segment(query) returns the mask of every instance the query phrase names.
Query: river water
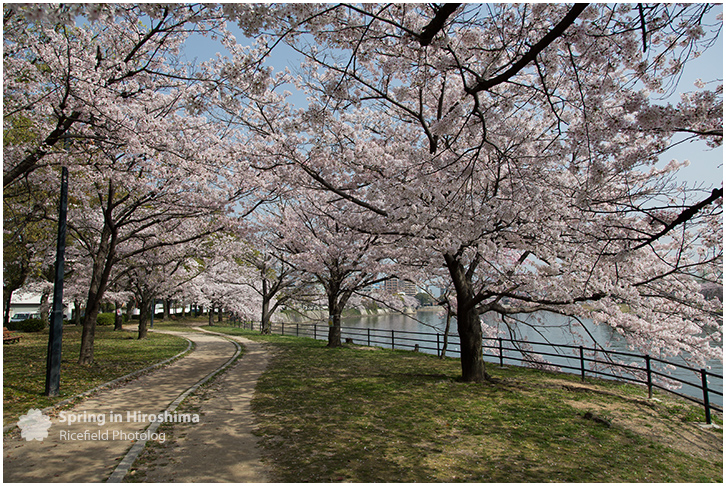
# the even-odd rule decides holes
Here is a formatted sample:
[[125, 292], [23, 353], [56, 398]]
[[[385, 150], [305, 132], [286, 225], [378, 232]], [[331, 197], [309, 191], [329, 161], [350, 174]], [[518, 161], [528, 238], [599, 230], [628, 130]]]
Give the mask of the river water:
[[[522, 352], [517, 350], [506, 339], [511, 337], [531, 343], [551, 343], [552, 345], [531, 344], [527, 346], [528, 353], [535, 355], [535, 359], [545, 361], [565, 372], [578, 373], [581, 365], [578, 345], [588, 348], [600, 346], [604, 349], [624, 353], [630, 353], [640, 356], [641, 352], [631, 350], [620, 336], [607, 326], [599, 326], [589, 321], [583, 321], [584, 327], [574, 323], [567, 317], [549, 313], [533, 316], [523, 316], [521, 319], [537, 325], [532, 327], [520, 324], [514, 326], [517, 336], [501, 335], [505, 338], [504, 347], [505, 364], [523, 364], [515, 360], [524, 358]], [[392, 343], [398, 348], [411, 349], [419, 342], [421, 352], [437, 354], [443, 344], [444, 316], [435, 310], [422, 310], [410, 315], [398, 314], [342, 318], [343, 338], [350, 337], [357, 343], [377, 345], [390, 348]], [[680, 368], [668, 371], [671, 376], [701, 386], [701, 373]], [[452, 318], [447, 356], [458, 356], [458, 337], [456, 333], [456, 321]], [[486, 341], [492, 348], [485, 348], [485, 361], [499, 363], [498, 341]], [[645, 358], [621, 355], [614, 358], [619, 362], [645, 368]], [[702, 399], [703, 395], [701, 387], [682, 385], [676, 392]], [[592, 359], [605, 360], [602, 354], [586, 353], [588, 371], [593, 365], [604, 372], [608, 365], [588, 361]], [[719, 359], [707, 363], [709, 373], [723, 377], [723, 363]], [[723, 394], [723, 379], [709, 376], [709, 388]], [[708, 396], [712, 404], [723, 406], [723, 396], [712, 393]], [[487, 324], [507, 329], [497, 318], [484, 316]], [[667, 373], [655, 360], [652, 364], [652, 370]], [[665, 385], [664, 379], [654, 375], [654, 382]], [[645, 380], [645, 374], [641, 373], [634, 376]], [[542, 356], [547, 353], [569, 356]], [[671, 362], [679, 362], [678, 358], [670, 358]], [[552, 348], [554, 344], [565, 345]], [[566, 369], [567, 366], [579, 369]], [[594, 339], [598, 346], [593, 346]]]

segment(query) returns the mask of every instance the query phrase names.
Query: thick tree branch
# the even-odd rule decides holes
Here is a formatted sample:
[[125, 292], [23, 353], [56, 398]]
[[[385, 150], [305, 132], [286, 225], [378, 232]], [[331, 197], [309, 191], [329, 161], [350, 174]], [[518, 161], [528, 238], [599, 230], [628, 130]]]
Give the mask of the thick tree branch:
[[427, 26], [422, 31], [420, 35], [419, 33], [418, 39], [422, 47], [428, 46], [431, 42], [436, 34], [441, 31], [446, 21], [457, 9], [462, 4], [458, 3], [447, 3], [441, 6], [435, 16]]
[[643, 52], [647, 52], [647, 32], [645, 16], [644, 15], [643, 4], [639, 2], [638, 8], [641, 26], [643, 46]]
[[631, 251], [639, 249], [644, 247], [664, 236], [679, 225], [686, 222], [695, 216], [700, 211], [707, 206], [719, 199], [723, 197], [723, 188], [719, 188], [717, 189], [713, 189], [711, 195], [705, 199], [683, 210], [675, 220], [665, 226], [663, 230], [650, 237], [645, 241], [630, 250]]
[[55, 128], [48, 136], [39, 147], [24, 158], [19, 164], [14, 167], [4, 175], [3, 187], [6, 188], [20, 177], [33, 171], [38, 167], [37, 163], [46, 155], [50, 152], [50, 148], [54, 146], [80, 117], [80, 112], [74, 112], [69, 116], [60, 118]]
[[563, 34], [568, 27], [573, 24], [579, 15], [590, 5], [586, 3], [579, 3], [574, 5], [565, 17], [544, 37], [536, 44], [520, 59], [516, 62], [506, 71], [500, 75], [486, 80], [482, 79], [478, 81], [476, 85], [472, 87], [466, 87], [465, 90], [468, 94], [474, 94], [491, 88], [506, 81], [515, 75], [535, 59], [537, 55]]
[[303, 164], [299, 164], [302, 169], [312, 178], [324, 187], [341, 197], [355, 204], [372, 211], [381, 216], [388, 216], [387, 212], [373, 206], [337, 188], [328, 182], [315, 171]]

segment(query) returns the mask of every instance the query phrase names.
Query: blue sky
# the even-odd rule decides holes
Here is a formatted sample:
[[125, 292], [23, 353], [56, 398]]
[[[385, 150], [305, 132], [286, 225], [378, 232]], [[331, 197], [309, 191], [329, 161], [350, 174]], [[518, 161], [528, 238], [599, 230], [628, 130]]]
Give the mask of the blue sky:
[[[723, 146], [715, 149], [708, 148], [704, 142], [688, 142], [672, 148], [661, 159], [666, 162], [673, 159], [690, 161], [690, 166], [679, 171], [680, 180], [691, 183], [704, 182], [707, 187], [718, 186], [717, 182], [723, 182]], [[700, 57], [692, 60], [687, 65], [679, 84], [677, 92], [666, 101], [676, 104], [679, 99], [679, 93], [694, 90], [694, 83], [697, 79], [701, 79], [705, 82], [711, 80], [723, 80], [723, 33], [722, 31], [718, 42]]]

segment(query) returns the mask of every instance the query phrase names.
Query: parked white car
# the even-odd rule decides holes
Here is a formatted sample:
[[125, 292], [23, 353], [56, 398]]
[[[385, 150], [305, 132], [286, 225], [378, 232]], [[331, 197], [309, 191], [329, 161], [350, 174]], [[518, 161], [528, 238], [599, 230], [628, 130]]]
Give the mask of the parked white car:
[[17, 313], [10, 318], [10, 322], [18, 322], [23, 321], [29, 319], [38, 319], [40, 318], [40, 314], [36, 313]]

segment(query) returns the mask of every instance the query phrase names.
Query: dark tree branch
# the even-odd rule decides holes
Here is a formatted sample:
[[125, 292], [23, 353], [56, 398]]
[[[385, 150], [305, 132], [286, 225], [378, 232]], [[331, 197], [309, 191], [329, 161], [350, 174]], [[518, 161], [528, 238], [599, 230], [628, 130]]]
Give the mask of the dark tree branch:
[[63, 116], [59, 119], [55, 129], [52, 131], [39, 147], [24, 158], [19, 164], [14, 167], [4, 175], [3, 187], [6, 188], [14, 182], [15, 180], [24, 175], [32, 172], [38, 167], [37, 163], [43, 158], [58, 141], [62, 139], [64, 135], [76, 121], [78, 121], [81, 115], [79, 112], [74, 112], [68, 117]]
[[371, 205], [337, 188], [327, 181], [316, 172], [302, 163], [298, 164], [308, 175], [327, 189], [341, 197], [355, 204], [372, 211], [381, 216], [388, 216], [387, 212]]
[[431, 42], [436, 34], [441, 31], [446, 21], [457, 9], [462, 4], [456, 3], [447, 3], [441, 6], [435, 16], [427, 26], [422, 31], [420, 35], [419, 33], [418, 39], [422, 47], [428, 46]]
[[676, 131], [685, 133], [689, 133], [701, 136], [708, 136], [723, 137], [723, 128], [716, 128], [709, 130], [700, 130], [685, 128], [678, 128], [674, 130]]
[[157, 33], [161, 31], [164, 25], [166, 18], [169, 14], [169, 10], [167, 6], [164, 10], [162, 17], [156, 26], [151, 28], [147, 34], [133, 47], [124, 60], [124, 63], [129, 63], [136, 53]]
[[515, 75], [536, 58], [536, 56], [563, 34], [568, 27], [573, 24], [579, 15], [590, 5], [586, 3], [579, 3], [574, 5], [565, 17], [544, 37], [527, 52], [521, 59], [516, 62], [506, 71], [500, 75], [490, 79], [484, 80], [480, 79], [474, 87], [466, 87], [465, 90], [468, 94], [474, 94], [491, 88], [506, 81]]
[[646, 24], [643, 7], [643, 3], [639, 3], [638, 6], [639, 14], [641, 25], [642, 34], [643, 48], [643, 52], [647, 52], [647, 35]]
[[716, 189], [713, 189], [711, 195], [705, 199], [683, 210], [675, 220], [665, 226], [663, 230], [652, 236], [645, 241], [630, 250], [631, 251], [642, 248], [664, 236], [679, 225], [686, 222], [695, 216], [700, 211], [707, 206], [719, 199], [723, 197], [723, 188]]

